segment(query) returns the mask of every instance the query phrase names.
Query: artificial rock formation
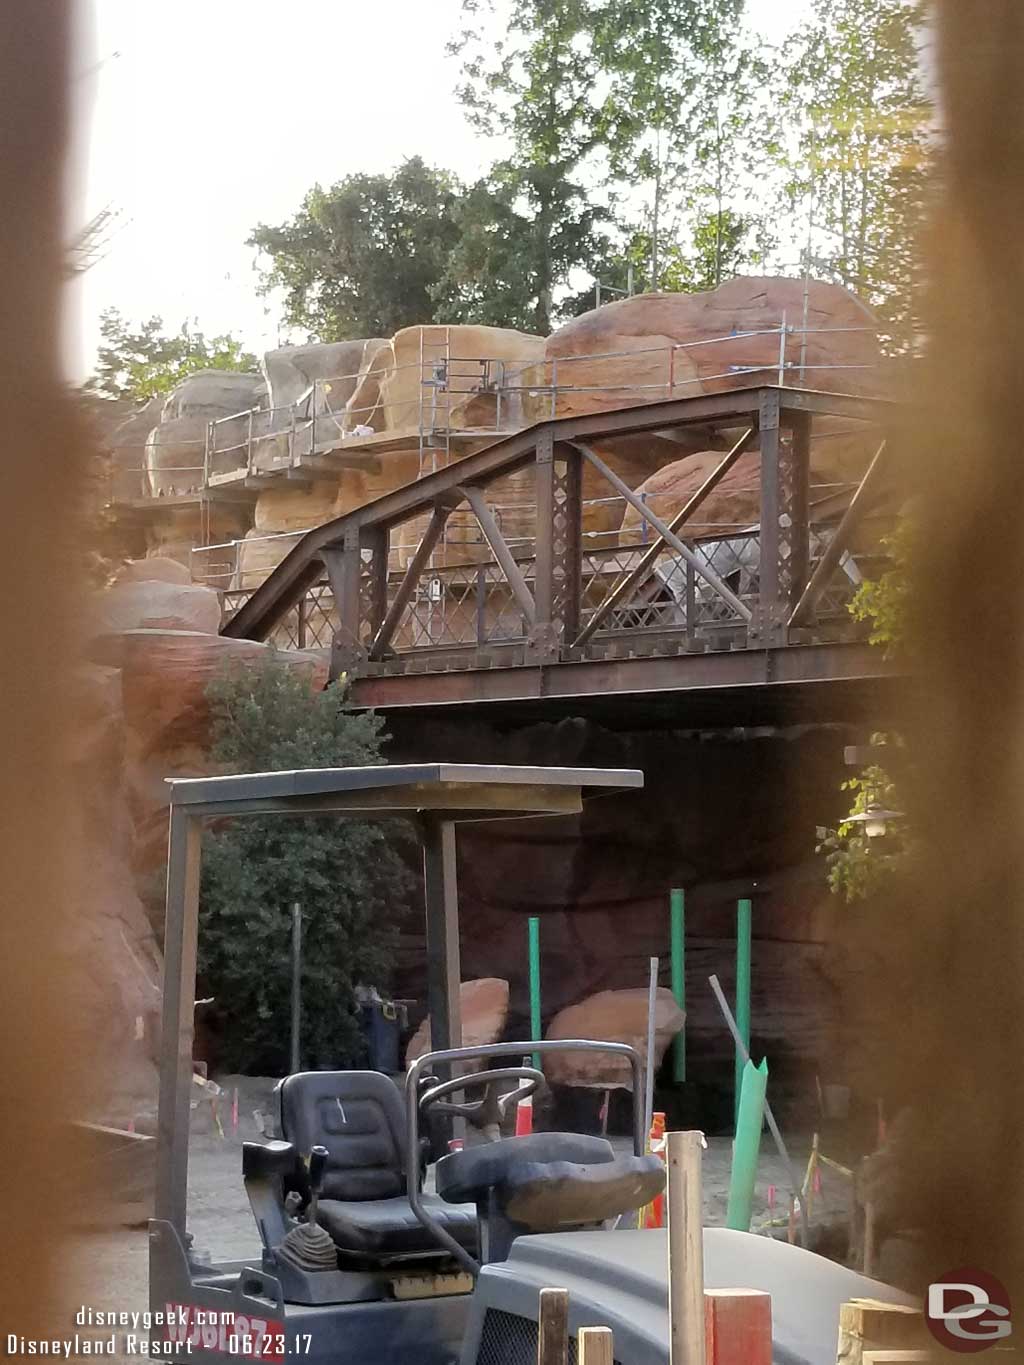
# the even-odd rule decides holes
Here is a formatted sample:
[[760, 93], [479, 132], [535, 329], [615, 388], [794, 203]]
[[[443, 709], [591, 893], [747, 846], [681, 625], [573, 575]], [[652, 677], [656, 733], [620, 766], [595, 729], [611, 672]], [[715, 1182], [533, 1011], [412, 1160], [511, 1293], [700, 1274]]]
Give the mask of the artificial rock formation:
[[[546, 1035], [548, 1039], [588, 1039], [627, 1044], [635, 1048], [646, 1067], [649, 996], [647, 989], [632, 989], [600, 992], [562, 1010], [552, 1020]], [[543, 1064], [548, 1082], [574, 1086], [632, 1089], [632, 1071], [626, 1059], [612, 1054], [583, 1051], [555, 1051], [544, 1055]], [[685, 1016], [669, 990], [658, 988], [655, 1011], [655, 1067], [659, 1065], [669, 1044], [683, 1026]]]
[[163, 408], [162, 420], [169, 421], [186, 417], [197, 417], [209, 420], [263, 406], [267, 399], [267, 384], [260, 374], [211, 369], [194, 372], [181, 381], [168, 395]]
[[[254, 473], [279, 473], [251, 502], [211, 498], [204, 507], [171, 505], [149, 525], [147, 550], [187, 562], [189, 544], [241, 540], [239, 547], [206, 557], [223, 560], [218, 586], [252, 588], [276, 566], [295, 542], [288, 537], [346, 513], [492, 441], [494, 433], [545, 420], [761, 383], [785, 382], [855, 393], [881, 393], [885, 387], [872, 316], [854, 295], [839, 286], [801, 279], [740, 277], [704, 294], [642, 294], [584, 313], [544, 339], [508, 329], [474, 326], [412, 326], [391, 337], [282, 348], [267, 353], [260, 375], [193, 375], [171, 394], [144, 438], [147, 487], [160, 497], [186, 493], [199, 483], [207, 421], [221, 417], [210, 465], [213, 478], [237, 477], [251, 427]], [[598, 440], [593, 447], [630, 486], [653, 494], [668, 510], [712, 460], [705, 433], [660, 432]], [[856, 480], [872, 452], [863, 435], [843, 433], [821, 422], [811, 458], [816, 485], [828, 489]], [[505, 535], [517, 545], [533, 537], [536, 490], [528, 467], [490, 487], [486, 495]], [[629, 534], [636, 520], [595, 470], [584, 466], [584, 531], [609, 545], [622, 524]], [[472, 515], [460, 507], [450, 518], [434, 564], [473, 562], [491, 557]], [[755, 460], [744, 459], [703, 510], [705, 519], [729, 525], [754, 521], [742, 479], [754, 476]], [[345, 445], [345, 460], [325, 460], [310, 482], [283, 478], [292, 450], [301, 459], [335, 434]], [[396, 539], [395, 563], [405, 564], [418, 540], [423, 523], [410, 523]], [[141, 417], [123, 425], [124, 439], [138, 439]], [[780, 328], [784, 319], [789, 332], [780, 358]]]
[[[134, 827], [133, 867], [142, 882], [161, 870], [166, 853], [166, 778], [199, 775], [210, 770], [206, 753], [209, 737], [209, 709], [205, 693], [209, 683], [226, 669], [255, 663], [264, 658], [269, 647], [256, 642], [226, 639], [210, 632], [137, 628], [101, 636], [89, 646], [92, 660], [121, 670], [126, 743], [126, 781]], [[326, 664], [318, 657], [293, 650], [280, 656], [284, 663], [309, 674], [312, 686], [322, 686], [326, 679]]]
[[[500, 1040], [504, 1031], [508, 1013], [509, 997], [509, 982], [499, 978], [489, 977], [460, 983], [460, 1003], [463, 1046], [483, 1046]], [[431, 1049], [431, 1035], [429, 1019], [425, 1017], [408, 1043], [406, 1054], [406, 1067]]]
[[[544, 362], [528, 374], [535, 387], [525, 394], [527, 420], [570, 416], [780, 381], [780, 326], [797, 329], [786, 335], [783, 383], [855, 394], [878, 394], [886, 389], [872, 313], [853, 294], [839, 286], [812, 280], [805, 281], [780, 277], [738, 277], [707, 293], [645, 293], [591, 310], [559, 328], [546, 340]], [[701, 451], [701, 437], [667, 432], [598, 440], [593, 447], [633, 489], [641, 487], [664, 466]], [[824, 422], [812, 458], [823, 480], [854, 476], [862, 470], [871, 451], [861, 434], [838, 438]], [[595, 501], [610, 498], [612, 488], [588, 465], [584, 468], [585, 530], [596, 533], [614, 531], [622, 519], [621, 503]], [[548, 385], [559, 389], [553, 404]]]
[[[449, 417], [454, 430], [485, 426], [493, 430], [493, 423], [469, 408], [470, 396], [497, 382], [503, 373], [507, 380], [544, 357], [544, 339], [510, 329], [473, 325], [446, 326], [415, 326], [402, 329], [374, 355], [372, 366], [350, 399], [347, 427], [351, 431], [357, 424], [371, 427], [376, 432], [408, 432], [417, 436], [421, 422], [428, 427]], [[445, 385], [430, 385], [436, 370], [447, 363], [447, 379]]]
[[[699, 535], [720, 532], [725, 535], [739, 528], [757, 524], [760, 517], [760, 455], [754, 450], [740, 457], [685, 526], [688, 535]], [[722, 451], [701, 451], [681, 458], [663, 466], [645, 479], [636, 490], [659, 518], [668, 521], [687, 502], [722, 461]], [[641, 537], [641, 514], [635, 507], [626, 504], [621, 523], [624, 541], [636, 543]]]
[[[856, 393], [878, 393], [883, 387], [874, 315], [848, 289], [815, 280], [807, 281], [805, 325], [805, 281], [781, 277], [737, 277], [711, 291], [700, 293], [650, 293], [633, 296], [584, 313], [555, 331], [544, 344], [544, 379], [578, 391], [559, 393], [555, 415], [562, 416], [779, 381], [781, 325], [796, 330], [786, 338], [784, 380], [806, 383], [807, 387]], [[528, 404], [528, 412], [538, 421], [551, 414], [549, 402], [540, 394]]]
[[160, 420], [147, 437], [145, 459], [150, 491], [155, 495], [191, 492], [202, 487], [207, 427], [211, 421], [235, 417], [218, 428], [217, 449], [223, 452], [212, 457], [210, 468], [212, 475], [238, 467], [238, 454], [230, 450], [246, 437], [247, 417], [237, 415], [267, 405], [267, 387], [261, 375], [214, 370], [203, 370], [190, 375], [172, 390], [164, 403]]
[[[579, 816], [462, 825], [458, 837], [463, 969], [466, 975], [500, 975], [510, 980], [510, 1036], [528, 1036], [527, 918], [540, 915], [543, 1019], [600, 992], [647, 988], [650, 956], [669, 960], [669, 888], [686, 887], [686, 1026], [693, 1078], [728, 1081], [732, 1044], [706, 980], [714, 971], [731, 999], [735, 989], [736, 899], [755, 887], [752, 1019], [756, 1048], [769, 1056], [775, 1085], [800, 1074], [812, 1088], [815, 1067], [827, 1070], [844, 1025], [827, 959], [828, 944], [849, 912], [829, 897], [822, 860], [815, 853], [815, 827], [834, 823], [843, 812], [844, 744], [855, 741], [857, 730], [803, 726], [788, 730], [686, 730], [700, 721], [689, 701], [680, 701], [676, 721], [630, 731], [626, 714], [615, 730], [578, 718], [505, 730], [467, 719], [432, 719], [429, 727], [393, 712], [391, 762], [436, 761], [640, 769], [645, 788], [588, 801]], [[400, 994], [422, 995], [423, 947], [410, 939]], [[842, 964], [847, 981], [860, 979], [857, 958]]]
[[121, 1122], [153, 1105], [156, 1092], [155, 1044], [158, 1038], [161, 962], [157, 942], [131, 870], [132, 826], [124, 785], [125, 733], [120, 674], [117, 669], [85, 663], [74, 669], [70, 681], [77, 699], [78, 722], [69, 759], [69, 779], [75, 788], [74, 814], [77, 828], [62, 831], [61, 837], [75, 840], [83, 850], [81, 865], [90, 867], [90, 876], [78, 879], [68, 890], [74, 910], [66, 919], [73, 940], [61, 946], [71, 957], [91, 964], [89, 973], [76, 973], [74, 1015], [90, 1038], [96, 1057], [102, 1057], [107, 1075], [94, 1091], [105, 1098], [113, 1094], [113, 1108], [93, 1116]]
[[116, 572], [113, 579], [113, 586], [125, 583], [154, 582], [189, 585], [192, 581], [188, 568], [176, 560], [167, 557], [155, 555], [144, 559], [126, 561]]
[[145, 581], [122, 581], [94, 596], [91, 614], [91, 629], [97, 636], [137, 629], [193, 631], [214, 635], [219, 631], [222, 613], [219, 595], [212, 589], [203, 586], [157, 579]]
[[321, 410], [342, 411], [354, 391], [368, 349], [373, 353], [384, 343], [382, 339], [355, 340], [285, 347], [265, 353], [262, 366], [270, 396], [270, 406], [275, 409], [284, 408], [299, 401], [316, 381]]
[[110, 494], [115, 500], [124, 501], [148, 495], [150, 490], [146, 466], [146, 443], [153, 428], [159, 424], [166, 398], [159, 393], [147, 401], [141, 409], [127, 417], [118, 425], [109, 437], [113, 483]]
[[[100, 595], [86, 621], [86, 661], [74, 679], [84, 715], [72, 761], [74, 778], [82, 784], [82, 832], [96, 876], [75, 891], [82, 904], [76, 930], [96, 969], [81, 1012], [104, 1045], [120, 1093], [112, 1117], [122, 1119], [151, 1106], [155, 1095], [154, 1051], [160, 1008], [160, 955], [146, 906], [159, 918], [167, 838], [167, 777], [207, 774], [210, 714], [205, 692], [209, 683], [227, 667], [248, 665], [266, 658], [267, 645], [219, 637], [220, 597], [211, 589], [176, 582], [173, 562], [156, 558], [123, 565], [113, 586]], [[280, 656], [287, 666], [306, 672], [313, 688], [324, 685], [327, 668], [318, 657], [297, 653]], [[164, 614], [170, 620], [188, 617], [199, 630], [146, 625]]]

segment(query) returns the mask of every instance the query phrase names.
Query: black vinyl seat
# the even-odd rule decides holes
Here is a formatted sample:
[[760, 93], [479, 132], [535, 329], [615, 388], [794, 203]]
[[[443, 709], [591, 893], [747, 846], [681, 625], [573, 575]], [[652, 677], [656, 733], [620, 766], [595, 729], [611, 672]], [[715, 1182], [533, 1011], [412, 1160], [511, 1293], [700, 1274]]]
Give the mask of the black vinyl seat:
[[594, 1225], [647, 1204], [665, 1189], [665, 1169], [658, 1155], [616, 1155], [608, 1140], [581, 1134], [537, 1133], [448, 1154], [436, 1164], [436, 1185], [441, 1199], [474, 1202], [481, 1208], [493, 1200], [511, 1229], [544, 1232]]
[[[284, 1079], [278, 1087], [282, 1135], [304, 1156], [317, 1144], [327, 1149], [328, 1157], [319, 1200], [318, 1221], [329, 1233], [341, 1253], [375, 1260], [448, 1254], [417, 1219], [407, 1199], [405, 1106], [403, 1097], [390, 1077], [373, 1071], [299, 1072]], [[436, 1220], [467, 1250], [475, 1251], [478, 1239], [476, 1209], [471, 1205], [455, 1205], [426, 1194], [424, 1200]]]
[[[431, 1237], [413, 1212], [406, 1197], [355, 1202], [320, 1199], [317, 1222], [329, 1232], [339, 1249], [371, 1258], [407, 1256], [418, 1256], [433, 1252], [440, 1256], [447, 1254]], [[475, 1251], [477, 1242], [477, 1215], [474, 1205], [450, 1205], [427, 1193], [421, 1199], [432, 1215], [466, 1250]]]

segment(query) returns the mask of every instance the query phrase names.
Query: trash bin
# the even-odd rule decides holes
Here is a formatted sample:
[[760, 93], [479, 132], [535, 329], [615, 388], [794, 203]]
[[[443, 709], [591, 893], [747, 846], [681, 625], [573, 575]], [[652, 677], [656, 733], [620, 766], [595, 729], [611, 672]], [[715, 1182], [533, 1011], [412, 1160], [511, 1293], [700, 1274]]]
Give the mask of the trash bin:
[[394, 1002], [377, 997], [359, 1003], [360, 1027], [364, 1041], [368, 1068], [390, 1074], [398, 1073], [401, 1069], [400, 1058], [400, 1038], [402, 1025], [398, 1008]]

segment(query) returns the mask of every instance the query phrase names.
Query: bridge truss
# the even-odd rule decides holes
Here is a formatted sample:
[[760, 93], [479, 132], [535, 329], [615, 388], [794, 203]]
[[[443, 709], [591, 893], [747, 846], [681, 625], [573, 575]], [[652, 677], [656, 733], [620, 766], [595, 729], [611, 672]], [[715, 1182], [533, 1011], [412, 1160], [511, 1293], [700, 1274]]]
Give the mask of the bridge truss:
[[[281, 647], [330, 648], [332, 676], [357, 679], [360, 699], [370, 704], [461, 701], [683, 686], [722, 686], [874, 675], [882, 666], [846, 608], [859, 580], [884, 566], [884, 533], [892, 527], [892, 448], [898, 405], [883, 400], [770, 385], [552, 420], [521, 430], [307, 533], [258, 589], [226, 595], [233, 613], [222, 632], [231, 637], [276, 641]], [[722, 458], [682, 507], [663, 517], [615, 471], [615, 443], [627, 438], [669, 444], [677, 457], [696, 450], [718, 450]], [[875, 453], [859, 483], [816, 499], [811, 484], [811, 443], [838, 426], [866, 434]], [[759, 516], [748, 525], [696, 530], [704, 503], [743, 456], [756, 453]], [[597, 535], [586, 529], [584, 485], [624, 504], [632, 529]], [[532, 492], [529, 535], [509, 535], [497, 510], [511, 481]]]

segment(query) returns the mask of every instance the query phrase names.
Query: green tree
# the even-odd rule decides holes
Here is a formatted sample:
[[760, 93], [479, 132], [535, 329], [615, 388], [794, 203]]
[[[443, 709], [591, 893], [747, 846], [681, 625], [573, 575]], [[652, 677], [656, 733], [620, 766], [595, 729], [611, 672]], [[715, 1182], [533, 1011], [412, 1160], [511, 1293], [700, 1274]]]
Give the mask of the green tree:
[[779, 71], [785, 83], [780, 102], [792, 113], [797, 135], [786, 151], [789, 200], [808, 205], [808, 263], [817, 273], [840, 280], [880, 312], [897, 346], [907, 347], [916, 332], [917, 239], [925, 202], [929, 158], [927, 137], [928, 105], [920, 81], [916, 47], [920, 6], [903, 0], [815, 0], [813, 16], [786, 45]]
[[464, 80], [458, 91], [472, 125], [485, 135], [503, 137], [512, 149], [494, 168], [489, 183], [504, 220], [495, 233], [478, 200], [472, 222], [463, 224], [464, 244], [453, 265], [454, 282], [479, 297], [495, 268], [527, 299], [527, 315], [518, 307], [521, 324], [542, 335], [549, 332], [557, 313], [557, 304], [575, 269], [590, 270], [605, 247], [600, 226], [611, 221], [610, 207], [596, 202], [583, 169], [601, 143], [594, 116], [597, 77], [590, 0], [514, 0], [503, 17], [505, 37], [496, 38], [478, 23], [483, 12], [494, 8], [477, 0], [462, 0], [469, 26], [448, 47], [453, 54], [462, 55]]
[[279, 287], [285, 291], [284, 316], [288, 325], [305, 331], [311, 340], [329, 341], [391, 335], [400, 328], [433, 320], [448, 259], [459, 237], [453, 214], [462, 189], [454, 176], [413, 156], [391, 174], [352, 174], [326, 190], [318, 185], [309, 191], [295, 217], [278, 226], [258, 225], [247, 240], [270, 260], [260, 287], [265, 294]]
[[203, 369], [219, 369], [238, 372], [258, 372], [259, 366], [256, 357], [243, 349], [242, 344], [228, 333], [208, 338], [185, 322], [177, 334], [164, 335], [162, 318], [153, 315], [134, 332], [116, 308], [107, 308], [101, 315], [101, 336], [96, 373], [85, 389], [111, 398], [143, 401], [157, 394], [169, 392], [188, 375]]
[[[873, 734], [871, 742], [876, 749], [885, 748], [893, 754], [892, 761], [871, 763], [841, 784], [841, 790], [852, 794], [852, 804], [847, 816], [835, 828], [819, 827], [817, 852], [825, 854], [830, 889], [850, 902], [863, 899], [885, 886], [895, 876], [908, 874], [916, 848], [912, 829], [904, 817], [886, 823], [884, 837], [868, 837], [864, 823], [849, 820], [874, 808], [901, 812], [905, 804], [900, 790], [906, 778], [908, 759], [904, 742], [900, 734]], [[913, 523], [905, 517], [885, 542], [890, 556], [889, 568], [877, 579], [863, 581], [848, 606], [852, 617], [870, 625], [869, 641], [885, 651], [888, 658], [901, 658], [906, 648], [910, 596]]]
[[[676, 223], [663, 235], [658, 253], [658, 289], [669, 292], [694, 292], [714, 289], [722, 280], [730, 278], [744, 268], [762, 265], [765, 253], [752, 239], [757, 230], [756, 222], [747, 217], [727, 209], [713, 216], [699, 213], [689, 232], [684, 234]], [[631, 280], [635, 294], [645, 288], [653, 247], [650, 230], [643, 226], [628, 232], [624, 242], [611, 248], [595, 263], [594, 274], [609, 298], [627, 293]], [[567, 312], [577, 315], [595, 306], [596, 287], [591, 285], [573, 297], [565, 307]]]
[[[745, 0], [608, 0], [595, 8], [595, 50], [608, 85], [598, 121], [612, 173], [634, 186], [651, 184], [651, 197], [647, 228], [651, 248], [644, 277], [652, 289], [680, 287], [672, 267], [677, 247], [694, 261], [689, 287], [714, 287], [742, 264], [749, 238], [755, 234], [762, 249], [767, 235], [767, 214], [750, 209], [763, 176], [764, 155], [774, 149], [775, 117], [763, 94], [769, 68], [761, 53], [745, 40], [742, 21]], [[685, 230], [666, 231], [666, 222], [681, 219]], [[692, 235], [692, 251], [684, 243]]]
[[[609, 244], [602, 234], [611, 217], [605, 208], [591, 204], [581, 188], [563, 185], [559, 190], [561, 210], [542, 238], [536, 229], [532, 208], [534, 197], [524, 187], [522, 170], [509, 162], [494, 166], [487, 177], [474, 185], [456, 207], [455, 220], [459, 235], [438, 290], [437, 321], [477, 323], [546, 334], [555, 320], [574, 309], [561, 298], [555, 303], [554, 284], [565, 285], [573, 271], [583, 269], [592, 274]], [[549, 279], [551, 288], [540, 283]]]
[[[299, 901], [303, 911], [304, 1062], [346, 1065], [360, 1060], [354, 1000], [355, 985], [388, 985], [397, 913], [409, 891], [409, 882], [396, 846], [401, 835], [394, 823], [339, 820], [328, 817], [253, 817], [237, 818], [209, 830], [205, 837], [200, 916], [200, 972], [203, 990], [215, 997], [223, 1064], [233, 1069], [281, 1075], [288, 1064], [290, 905]], [[304, 675], [270, 655], [258, 667], [224, 673], [207, 688], [213, 723], [212, 760], [225, 772], [247, 772], [382, 764], [383, 727], [380, 718], [348, 709], [339, 683], [315, 693]]]

